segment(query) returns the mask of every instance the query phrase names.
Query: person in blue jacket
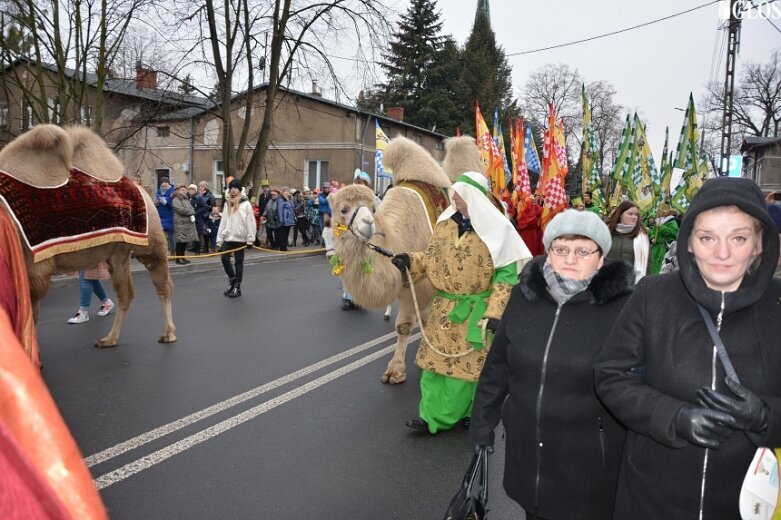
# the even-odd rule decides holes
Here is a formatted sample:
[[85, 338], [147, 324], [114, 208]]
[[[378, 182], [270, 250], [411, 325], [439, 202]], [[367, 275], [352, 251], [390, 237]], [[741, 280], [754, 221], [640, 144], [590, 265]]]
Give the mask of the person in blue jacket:
[[172, 255], [175, 245], [173, 235], [173, 212], [171, 204], [174, 192], [174, 188], [170, 183], [168, 177], [163, 176], [160, 180], [160, 185], [153, 199], [158, 212], [162, 227], [168, 238], [169, 244], [169, 251]]
[[330, 192], [330, 184], [326, 183], [323, 183], [322, 189], [318, 196], [318, 212], [320, 228], [321, 230], [325, 229], [324, 220], [324, 215], [332, 216], [332, 214], [329, 203], [327, 198]]
[[276, 207], [277, 211], [277, 246], [280, 251], [288, 251], [288, 242], [290, 229], [295, 225], [295, 217], [294, 206], [288, 188], [284, 187], [281, 191], [273, 187], [272, 191], [279, 194]]

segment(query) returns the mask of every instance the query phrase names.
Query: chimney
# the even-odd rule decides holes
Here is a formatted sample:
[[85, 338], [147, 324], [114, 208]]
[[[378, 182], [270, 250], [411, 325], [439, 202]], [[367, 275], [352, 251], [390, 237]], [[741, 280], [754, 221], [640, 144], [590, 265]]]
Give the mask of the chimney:
[[385, 112], [386, 115], [391, 118], [400, 121], [404, 120], [404, 107], [388, 107]]
[[144, 67], [140, 62], [136, 62], [136, 85], [138, 89], [151, 89], [153, 90], [157, 88], [157, 76], [156, 71], [151, 70]]
[[317, 80], [313, 78], [312, 83], [312, 90], [311, 95], [314, 97], [322, 97], [322, 93], [318, 90]]

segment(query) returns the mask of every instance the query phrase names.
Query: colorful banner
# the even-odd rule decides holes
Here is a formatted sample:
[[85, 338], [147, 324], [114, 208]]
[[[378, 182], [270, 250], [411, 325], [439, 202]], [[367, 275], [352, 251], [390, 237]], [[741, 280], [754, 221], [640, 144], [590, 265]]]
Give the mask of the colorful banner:
[[485, 168], [485, 172], [491, 183], [493, 193], [498, 194], [502, 192], [506, 186], [506, 182], [502, 160], [498, 150], [480, 110], [477, 100], [475, 104], [476, 130], [476, 135], [477, 145], [480, 152], [481, 159]]
[[599, 151], [596, 142], [596, 137], [591, 118], [591, 109], [588, 100], [585, 88], [585, 83], [582, 87], [583, 117], [583, 135], [581, 155], [582, 185], [582, 193], [591, 192], [592, 203], [597, 207], [600, 213], [604, 213], [604, 198], [601, 191], [601, 174], [598, 167], [599, 157]]
[[380, 126], [379, 121], [375, 119], [376, 128], [375, 129], [375, 170], [376, 178], [391, 178], [392, 171], [384, 168], [383, 161], [384, 150], [386, 149], [389, 142], [389, 139]]

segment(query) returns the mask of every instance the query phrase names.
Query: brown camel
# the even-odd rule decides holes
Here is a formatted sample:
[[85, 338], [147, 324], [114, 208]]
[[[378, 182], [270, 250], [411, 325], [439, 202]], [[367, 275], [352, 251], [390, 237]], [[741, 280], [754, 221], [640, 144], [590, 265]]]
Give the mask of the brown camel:
[[[92, 267], [103, 261], [107, 263], [117, 298], [117, 310], [112, 328], [106, 336], [96, 342], [95, 347], [116, 347], [124, 317], [135, 295], [130, 270], [130, 252], [147, 268], [163, 308], [164, 331], [157, 341], [167, 343], [176, 341], [175, 328], [172, 318], [172, 300], [173, 284], [170, 278], [167, 259], [168, 243], [152, 200], [145, 190], [140, 189], [147, 207], [147, 223], [148, 245], [134, 245], [122, 242], [111, 242], [72, 252], [63, 252], [37, 262], [33, 262], [33, 256], [24, 239], [20, 238], [25, 255], [35, 320], [38, 314], [38, 304], [48, 291], [52, 275], [71, 272]], [[98, 135], [83, 127], [60, 128], [54, 125], [38, 125], [8, 144], [0, 153], [0, 168], [26, 184], [39, 187], [56, 187], [65, 184], [72, 166], [102, 180], [113, 181], [121, 178], [125, 167]], [[4, 204], [0, 204], [0, 211], [8, 211]]]
[[[371, 243], [394, 253], [420, 251], [427, 247], [432, 235], [432, 229], [427, 212], [418, 194], [410, 189], [397, 186], [401, 182], [407, 180], [421, 181], [439, 188], [447, 188], [451, 183], [442, 169], [426, 150], [409, 139], [401, 137], [392, 140], [385, 152], [384, 163], [393, 173], [395, 187], [388, 191], [379, 208], [375, 208], [375, 199], [371, 190], [365, 186], [353, 185], [341, 189], [328, 197], [332, 209], [334, 229], [343, 229], [334, 240], [335, 252], [344, 266], [342, 277], [343, 286], [359, 306], [369, 308], [382, 308], [399, 299], [400, 304], [395, 326], [398, 336], [395, 351], [382, 377], [382, 381], [393, 384], [405, 382], [406, 378], [405, 354], [410, 335], [417, 321], [409, 288], [404, 287], [398, 269], [391, 264], [390, 259], [369, 249], [367, 243]], [[425, 321], [434, 290], [426, 279], [414, 284], [421, 311], [421, 319]], [[371, 265], [370, 272], [366, 272], [367, 265]]]

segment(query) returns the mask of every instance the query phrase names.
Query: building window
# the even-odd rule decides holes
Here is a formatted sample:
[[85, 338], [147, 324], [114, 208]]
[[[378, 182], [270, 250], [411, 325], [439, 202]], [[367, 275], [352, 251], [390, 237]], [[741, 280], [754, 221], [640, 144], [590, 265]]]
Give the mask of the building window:
[[222, 198], [224, 193], [225, 187], [225, 181], [224, 164], [222, 160], [214, 160], [213, 181], [212, 185], [213, 187], [212, 192], [216, 198]]
[[62, 120], [61, 111], [61, 107], [60, 102], [58, 98], [48, 98], [47, 102], [49, 121], [54, 124], [61, 124]]
[[32, 105], [28, 101], [23, 105], [22, 116], [20, 119], [20, 129], [22, 131], [31, 129], [34, 125], [34, 113]]
[[329, 162], [321, 160], [307, 160], [305, 166], [303, 184], [313, 190], [320, 187], [325, 183], [329, 181]]
[[443, 150], [444, 150], [444, 145], [443, 141], [438, 141], [435, 146], [435, 149], [440, 151]]
[[80, 117], [81, 123], [87, 126], [91, 126], [92, 112], [92, 107], [87, 105], [88, 106], [80, 106]]
[[163, 137], [161, 138], [169, 137], [170, 135], [170, 127], [168, 126], [159, 126], [161, 127], [156, 127], [157, 133], [157, 137]]
[[5, 105], [0, 105], [0, 128], [4, 128], [3, 129], [7, 128], [8, 124], [8, 107]]
[[173, 181], [170, 177], [170, 168], [159, 168], [155, 170], [156, 187], [159, 188], [161, 183], [161, 177], [168, 177], [169, 181], [169, 184], [173, 185]]

